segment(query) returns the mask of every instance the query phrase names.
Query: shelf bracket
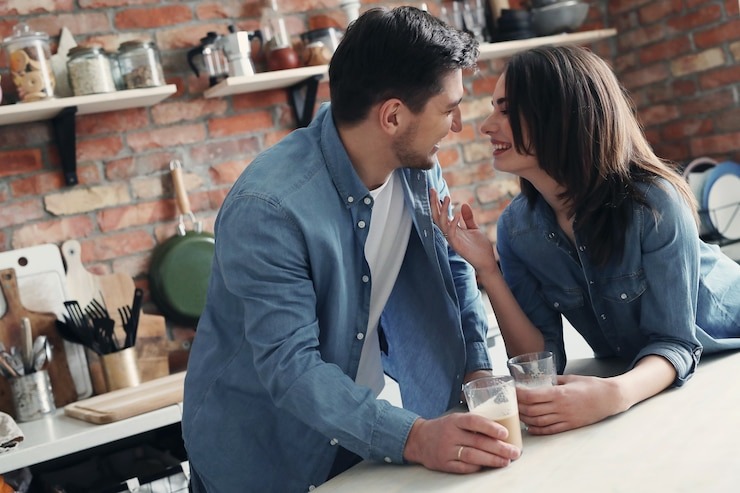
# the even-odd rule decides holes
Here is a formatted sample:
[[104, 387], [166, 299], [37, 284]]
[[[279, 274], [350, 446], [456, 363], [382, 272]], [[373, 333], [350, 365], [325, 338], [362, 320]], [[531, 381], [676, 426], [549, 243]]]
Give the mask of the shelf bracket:
[[64, 178], [66, 186], [70, 186], [78, 184], [78, 179], [76, 169], [76, 134], [75, 117], [77, 110], [77, 106], [72, 106], [63, 108], [59, 114], [52, 118], [52, 122], [56, 144], [60, 155]]
[[323, 76], [317, 75], [311, 77], [288, 88], [288, 99], [297, 123], [297, 128], [302, 128], [308, 126], [312, 119], [316, 100], [318, 85]]

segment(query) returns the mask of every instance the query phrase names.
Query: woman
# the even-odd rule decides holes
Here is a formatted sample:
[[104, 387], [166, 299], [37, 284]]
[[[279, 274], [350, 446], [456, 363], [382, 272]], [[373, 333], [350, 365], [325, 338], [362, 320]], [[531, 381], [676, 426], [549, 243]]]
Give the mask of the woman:
[[561, 317], [566, 317], [592, 348], [596, 357], [618, 356], [632, 363], [624, 374], [609, 378], [570, 375], [559, 377], [558, 387], [518, 391], [521, 418], [533, 434], [550, 434], [584, 426], [621, 412], [671, 386], [682, 386], [694, 372], [702, 354], [740, 347], [740, 266], [698, 237], [696, 203], [683, 178], [653, 153], [617, 80], [605, 62], [585, 49], [574, 47], [542, 47], [513, 56], [499, 80], [492, 97], [493, 112], [480, 127], [493, 144], [494, 168], [520, 176], [521, 192], [504, 211], [497, 224], [500, 271], [489, 241], [477, 226], [470, 208], [466, 203], [452, 219], [441, 211], [449, 211], [449, 197], [440, 203], [432, 191], [433, 217], [454, 249], [475, 266], [480, 282], [490, 297], [509, 356], [546, 349], [554, 352], [560, 374], [566, 365]]

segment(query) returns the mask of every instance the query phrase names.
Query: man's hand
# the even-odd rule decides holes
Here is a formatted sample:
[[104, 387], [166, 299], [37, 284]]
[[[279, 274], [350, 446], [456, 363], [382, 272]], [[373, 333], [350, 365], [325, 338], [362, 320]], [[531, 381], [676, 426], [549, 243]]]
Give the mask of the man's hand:
[[520, 449], [503, 441], [509, 434], [505, 427], [489, 419], [471, 413], [453, 413], [435, 419], [427, 420], [420, 418], [415, 421], [409, 434], [403, 456], [407, 461], [420, 464], [429, 469], [454, 473], [473, 473], [484, 467], [498, 468], [506, 466], [520, 456]]

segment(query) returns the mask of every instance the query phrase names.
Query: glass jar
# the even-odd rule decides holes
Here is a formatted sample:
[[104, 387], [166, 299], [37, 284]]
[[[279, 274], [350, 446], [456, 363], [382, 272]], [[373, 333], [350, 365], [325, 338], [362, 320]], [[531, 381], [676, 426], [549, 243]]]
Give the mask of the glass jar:
[[56, 82], [53, 70], [50, 63], [51, 55], [49, 45], [49, 36], [42, 32], [32, 32], [27, 24], [21, 23], [14, 26], [12, 35], [4, 39], [3, 43], [7, 52], [10, 66], [10, 73], [21, 102], [28, 102], [49, 99], [53, 98]]
[[118, 61], [124, 88], [130, 89], [161, 86], [165, 84], [159, 54], [156, 47], [152, 42], [146, 41], [128, 41], [121, 44], [118, 51]]
[[111, 68], [111, 61], [105, 52], [99, 47], [77, 47], [69, 49], [67, 66], [71, 86], [75, 96], [115, 92], [116, 88]]

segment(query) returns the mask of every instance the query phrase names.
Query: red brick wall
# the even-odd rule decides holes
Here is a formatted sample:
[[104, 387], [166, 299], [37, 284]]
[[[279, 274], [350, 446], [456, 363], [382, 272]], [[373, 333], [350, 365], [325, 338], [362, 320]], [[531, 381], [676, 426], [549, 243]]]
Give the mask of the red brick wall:
[[[162, 53], [167, 81], [178, 86], [176, 94], [153, 107], [76, 117], [79, 185], [65, 188], [49, 121], [0, 127], [0, 251], [76, 237], [83, 242], [83, 260], [89, 269], [98, 273], [121, 271], [135, 277], [138, 285], [146, 288], [146, 274], [152, 247], [173, 233], [176, 213], [167, 166], [173, 157], [185, 164], [187, 186], [193, 211], [211, 227], [219, 206], [230, 185], [258, 152], [278, 141], [295, 126], [284, 89], [208, 100], [202, 97], [208, 81], [194, 76], [187, 66], [185, 54], [210, 29], [225, 34], [231, 21], [247, 31], [258, 28], [260, 2], [248, 0], [221, 0], [175, 3], [157, 0], [1, 0], [0, 5], [0, 38], [8, 36], [14, 24], [22, 20], [56, 38], [64, 25], [71, 30], [78, 44], [99, 43], [112, 50], [122, 41], [142, 37], [155, 40]], [[633, 96], [652, 143], [663, 156], [683, 162], [700, 155], [739, 160], [740, 120], [738, 116], [740, 37], [737, 0], [594, 1], [585, 28], [617, 27], [618, 38], [591, 46], [611, 61]], [[502, 59], [480, 63], [480, 74], [465, 78], [468, 95], [463, 103], [464, 129], [449, 137], [439, 155], [456, 201], [472, 203], [493, 241], [497, 216], [517, 190], [516, 179], [493, 171], [488, 140], [479, 136], [478, 127], [490, 108], [490, 95], [503, 63]], [[309, 14], [324, 14], [343, 24], [345, 20], [336, 0], [280, 0], [284, 9], [291, 12], [288, 28], [294, 35], [306, 30]], [[11, 90], [5, 53], [0, 54], [0, 73], [5, 91]], [[328, 88], [322, 82], [319, 94], [321, 101], [328, 99]], [[439, 4], [427, 0], [431, 12], [438, 12]]]

